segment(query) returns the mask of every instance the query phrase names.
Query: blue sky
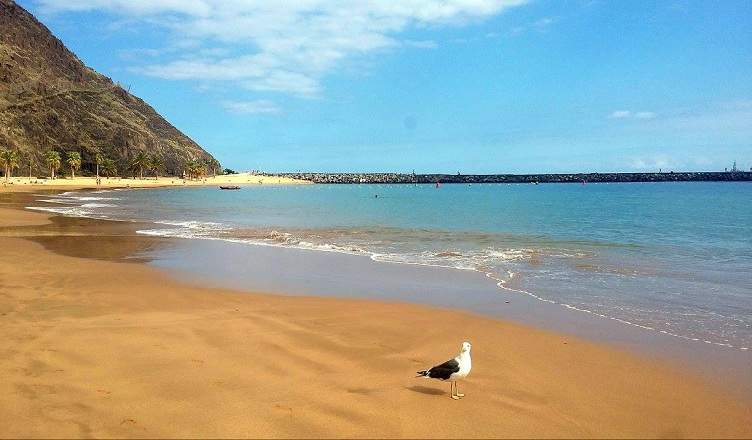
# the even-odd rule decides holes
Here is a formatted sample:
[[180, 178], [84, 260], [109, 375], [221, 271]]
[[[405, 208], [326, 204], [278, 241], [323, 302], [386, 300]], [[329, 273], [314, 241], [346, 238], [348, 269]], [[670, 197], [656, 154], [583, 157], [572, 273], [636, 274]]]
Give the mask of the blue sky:
[[752, 167], [752, 8], [749, 1], [448, 0], [356, 1], [334, 0], [267, 1], [263, 0], [23, 0], [18, 3], [32, 11], [88, 65], [124, 84], [230, 168], [278, 171], [372, 171], [494, 173], [663, 170], [719, 170], [735, 161], [746, 170]]

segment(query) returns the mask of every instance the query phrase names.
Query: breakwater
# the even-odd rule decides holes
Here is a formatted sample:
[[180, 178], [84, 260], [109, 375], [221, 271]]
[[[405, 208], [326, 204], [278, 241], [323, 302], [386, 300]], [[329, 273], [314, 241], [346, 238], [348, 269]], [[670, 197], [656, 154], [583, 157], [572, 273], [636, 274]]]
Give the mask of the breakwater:
[[596, 183], [616, 182], [620, 183], [635, 182], [667, 182], [690, 181], [752, 181], [752, 172], [732, 171], [734, 172], [672, 172], [650, 173], [569, 173], [547, 174], [415, 174], [389, 173], [284, 173], [276, 175], [298, 179], [323, 184], [370, 184], [461, 183], [579, 183], [585, 182]]

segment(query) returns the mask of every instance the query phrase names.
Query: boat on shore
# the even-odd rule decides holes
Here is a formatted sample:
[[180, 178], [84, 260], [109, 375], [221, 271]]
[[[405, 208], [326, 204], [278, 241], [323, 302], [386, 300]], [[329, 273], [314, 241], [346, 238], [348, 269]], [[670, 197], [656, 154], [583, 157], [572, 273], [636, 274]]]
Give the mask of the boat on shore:
[[219, 189], [222, 190], [239, 190], [240, 188], [240, 186], [220, 186]]

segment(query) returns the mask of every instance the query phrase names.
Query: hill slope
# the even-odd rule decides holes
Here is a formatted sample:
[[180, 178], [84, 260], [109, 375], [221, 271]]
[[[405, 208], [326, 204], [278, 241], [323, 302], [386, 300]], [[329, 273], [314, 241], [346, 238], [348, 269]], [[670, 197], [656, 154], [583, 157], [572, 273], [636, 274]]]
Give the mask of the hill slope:
[[168, 172], [179, 175], [186, 160], [197, 159], [212, 161], [213, 157], [163, 118], [150, 106], [142, 100], [132, 95], [110, 79], [85, 66], [71, 51], [31, 14], [10, 0], [0, 0], [0, 148], [16, 148], [31, 161], [36, 170], [45, 170], [43, 152], [53, 149], [63, 154], [68, 151], [79, 151], [83, 158], [83, 170], [92, 170], [95, 150], [115, 160], [121, 173], [128, 170], [131, 158], [140, 150], [163, 158]]

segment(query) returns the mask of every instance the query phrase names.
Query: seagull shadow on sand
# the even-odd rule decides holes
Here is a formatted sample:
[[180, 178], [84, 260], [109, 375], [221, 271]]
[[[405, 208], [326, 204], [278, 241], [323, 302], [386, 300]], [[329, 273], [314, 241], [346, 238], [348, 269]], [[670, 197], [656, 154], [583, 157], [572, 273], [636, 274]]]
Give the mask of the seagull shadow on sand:
[[442, 395], [447, 393], [444, 391], [434, 388], [423, 386], [419, 386], [414, 386], [404, 387], [411, 391], [423, 394], [430, 395]]

